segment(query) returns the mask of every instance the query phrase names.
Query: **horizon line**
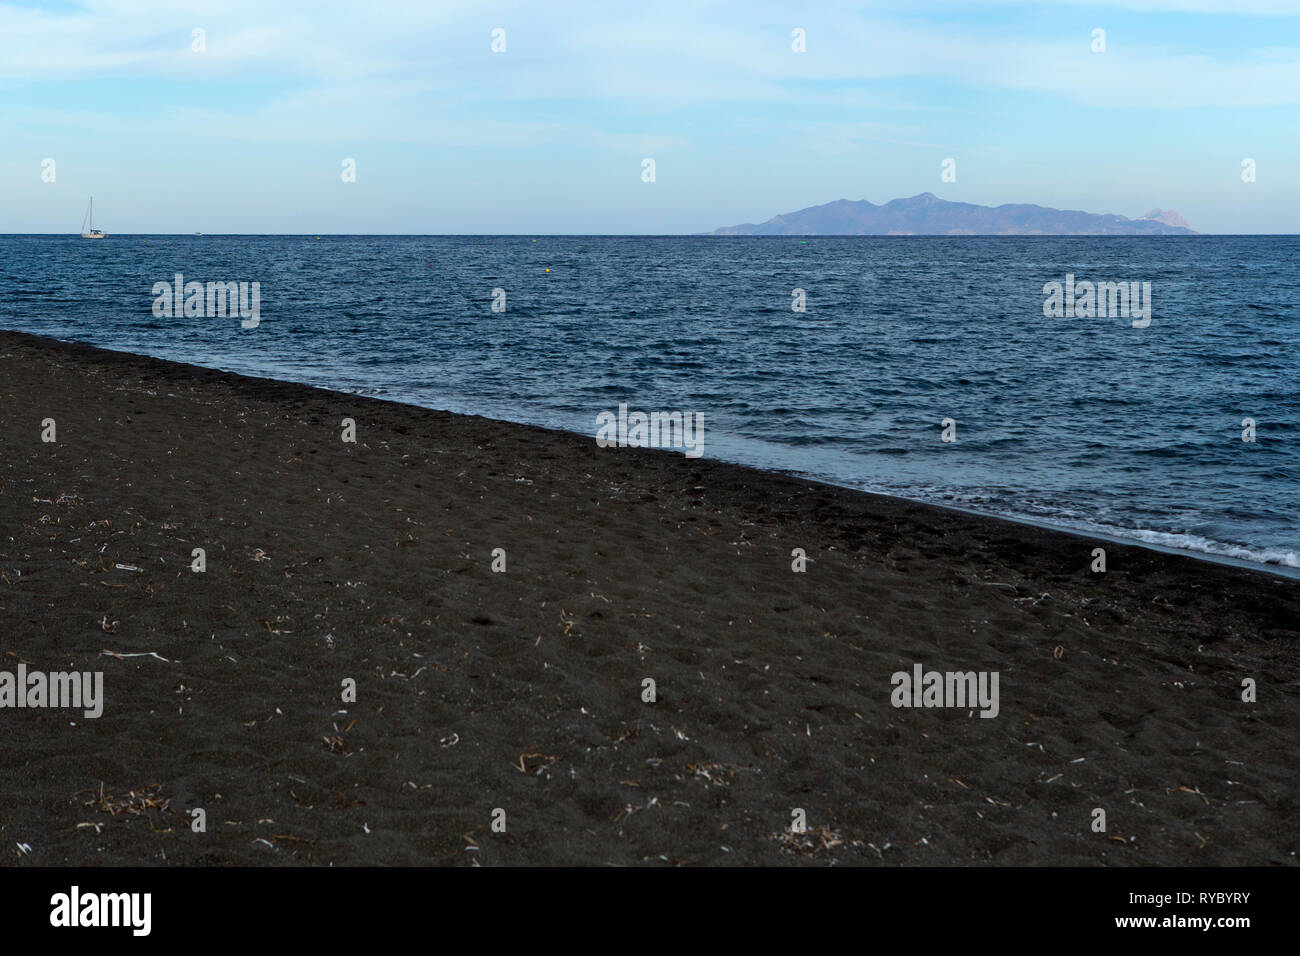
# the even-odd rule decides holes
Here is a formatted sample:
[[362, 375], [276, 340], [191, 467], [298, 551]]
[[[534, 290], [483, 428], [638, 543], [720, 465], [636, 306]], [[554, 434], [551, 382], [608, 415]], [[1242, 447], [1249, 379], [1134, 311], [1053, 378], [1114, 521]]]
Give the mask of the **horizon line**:
[[[563, 238], [683, 238], [736, 239], [793, 239], [797, 238], [844, 239], [898, 239], [921, 238], [952, 239], [995, 238], [1003, 239], [1048, 238], [1179, 239], [1219, 237], [1283, 237], [1300, 236], [1300, 232], [1258, 233], [1221, 233], [1200, 231], [1184, 234], [1038, 233], [928, 233], [882, 234], [813, 233], [778, 235], [732, 234], [719, 235], [712, 232], [680, 233], [554, 233], [538, 232], [516, 233], [391, 233], [369, 232], [333, 233], [296, 233], [258, 232], [236, 233], [154, 232], [121, 232], [107, 233], [104, 238], [125, 237], [180, 237], [201, 238], [258, 236], [284, 238], [406, 237], [411, 238], [464, 238], [481, 237], [504, 238], [542, 237]], [[19, 237], [26, 236], [82, 238], [79, 233], [55, 232], [0, 232], [0, 237]]]

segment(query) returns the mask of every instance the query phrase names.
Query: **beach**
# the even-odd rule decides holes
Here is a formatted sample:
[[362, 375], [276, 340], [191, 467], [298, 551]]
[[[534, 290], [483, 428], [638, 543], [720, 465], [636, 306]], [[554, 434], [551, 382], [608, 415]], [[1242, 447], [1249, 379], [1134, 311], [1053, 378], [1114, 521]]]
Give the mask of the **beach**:
[[[103, 672], [103, 714], [88, 719], [78, 708], [0, 709], [0, 827], [7, 864], [618, 865], [1295, 865], [1299, 834], [1300, 580], [850, 490], [671, 452], [599, 446], [588, 436], [459, 415], [5, 332], [0, 335], [0, 670]], [[894, 706], [892, 674], [922, 671], [997, 674], [998, 708]]]

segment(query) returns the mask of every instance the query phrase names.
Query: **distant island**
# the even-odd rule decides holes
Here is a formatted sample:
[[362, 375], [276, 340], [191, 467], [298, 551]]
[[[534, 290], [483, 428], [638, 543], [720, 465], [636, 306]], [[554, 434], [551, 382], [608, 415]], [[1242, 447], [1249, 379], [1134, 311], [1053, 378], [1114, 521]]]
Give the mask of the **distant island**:
[[773, 217], [760, 224], [747, 223], [718, 229], [707, 235], [722, 236], [749, 235], [861, 235], [865, 236], [906, 235], [943, 236], [968, 235], [1197, 235], [1176, 211], [1155, 209], [1137, 220], [1118, 215], [1055, 209], [1032, 204], [1006, 204], [994, 207], [947, 201], [926, 192], [913, 197], [896, 199], [878, 206], [866, 200], [852, 201], [844, 199]]

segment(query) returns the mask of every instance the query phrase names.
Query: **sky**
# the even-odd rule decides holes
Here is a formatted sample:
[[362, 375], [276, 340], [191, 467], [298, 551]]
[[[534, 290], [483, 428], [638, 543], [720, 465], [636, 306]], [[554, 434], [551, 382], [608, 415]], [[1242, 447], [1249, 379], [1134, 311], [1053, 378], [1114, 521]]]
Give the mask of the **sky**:
[[[777, 2], [500, 0], [318, 0], [0, 1], [0, 233], [76, 233], [93, 194], [97, 226], [110, 233], [611, 234], [699, 233], [839, 199], [883, 201], [929, 191], [945, 199], [993, 205], [1015, 201], [1133, 217], [1171, 207], [1205, 233], [1300, 233], [1300, 0], [1222, 0]], [[1254, 182], [1243, 181], [1244, 161], [1253, 160]]]

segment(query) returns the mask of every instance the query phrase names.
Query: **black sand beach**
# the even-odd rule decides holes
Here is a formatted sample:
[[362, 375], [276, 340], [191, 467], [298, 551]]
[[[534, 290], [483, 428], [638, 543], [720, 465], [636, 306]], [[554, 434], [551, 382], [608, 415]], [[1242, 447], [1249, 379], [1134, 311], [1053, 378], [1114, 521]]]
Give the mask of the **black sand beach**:
[[[0, 670], [104, 671], [104, 712], [95, 720], [71, 710], [0, 709], [0, 828], [6, 865], [229, 864], [997, 864], [1176, 865], [1295, 864], [1299, 829], [1300, 581], [884, 498], [671, 453], [597, 447], [592, 438], [404, 406], [6, 333], [0, 337]], [[891, 673], [924, 669], [999, 672], [1000, 712], [891, 707]], [[794, 809], [806, 811], [807, 834], [789, 833]], [[1106, 573], [1089, 570], [1096, 546], [1107, 549]], [[791, 572], [793, 548], [807, 550], [807, 572]], [[341, 441], [341, 419], [355, 419], [357, 443]], [[206, 572], [190, 571], [192, 549], [206, 549]], [[205, 809], [206, 833], [191, 830], [191, 809]], [[1242, 702], [1243, 679], [1257, 681], [1257, 702]], [[42, 442], [42, 420], [55, 419], [58, 440]], [[656, 681], [657, 701], [642, 701], [643, 679]], [[492, 571], [495, 548], [505, 549], [507, 571]], [[356, 702], [342, 702], [344, 680], [356, 681]], [[1096, 808], [1106, 811], [1106, 832], [1091, 829]]]

